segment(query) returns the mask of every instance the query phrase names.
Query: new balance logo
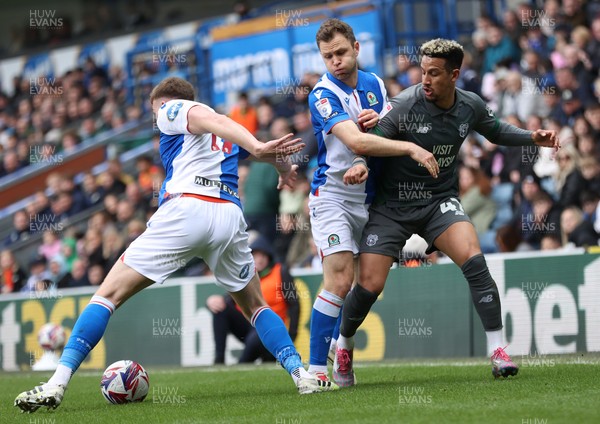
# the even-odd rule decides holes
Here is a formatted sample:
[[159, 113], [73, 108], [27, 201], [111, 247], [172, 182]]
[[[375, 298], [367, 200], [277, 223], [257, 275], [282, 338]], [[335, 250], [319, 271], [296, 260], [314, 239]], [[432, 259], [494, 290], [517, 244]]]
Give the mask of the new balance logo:
[[489, 303], [493, 301], [493, 295], [492, 294], [482, 297], [478, 303]]

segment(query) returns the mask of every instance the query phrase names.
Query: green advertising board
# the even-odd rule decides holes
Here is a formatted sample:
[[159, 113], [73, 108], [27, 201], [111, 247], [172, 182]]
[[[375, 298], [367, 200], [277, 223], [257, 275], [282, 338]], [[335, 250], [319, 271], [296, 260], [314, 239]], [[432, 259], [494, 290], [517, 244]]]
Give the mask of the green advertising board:
[[[487, 261], [502, 298], [505, 337], [510, 355], [549, 354], [600, 351], [600, 255], [581, 254], [565, 255], [546, 255], [536, 252], [524, 257], [489, 255]], [[392, 269], [385, 289], [357, 334], [355, 356], [357, 361], [375, 361], [391, 358], [469, 357], [486, 355], [485, 335], [471, 301], [469, 288], [458, 267], [451, 263], [439, 264], [423, 263], [421, 267]], [[119, 359], [133, 359], [147, 365], [171, 365], [192, 366], [211, 365], [214, 360], [214, 346], [211, 315], [204, 304], [209, 295], [224, 292], [208, 278], [186, 278], [170, 279], [165, 284], [147, 289], [130, 299], [126, 305], [113, 314], [104, 337], [83, 365], [83, 369], [100, 369]], [[27, 369], [43, 354], [37, 342], [37, 332], [46, 321], [64, 325], [69, 335], [77, 317], [88, 303], [93, 291], [91, 287], [53, 293], [13, 294], [0, 296], [0, 362], [4, 371]], [[299, 330], [296, 344], [303, 358], [308, 359], [311, 307], [322, 283], [322, 274], [295, 274], [295, 281], [301, 306]], [[227, 362], [234, 362], [242, 344], [231, 336], [228, 340]]]

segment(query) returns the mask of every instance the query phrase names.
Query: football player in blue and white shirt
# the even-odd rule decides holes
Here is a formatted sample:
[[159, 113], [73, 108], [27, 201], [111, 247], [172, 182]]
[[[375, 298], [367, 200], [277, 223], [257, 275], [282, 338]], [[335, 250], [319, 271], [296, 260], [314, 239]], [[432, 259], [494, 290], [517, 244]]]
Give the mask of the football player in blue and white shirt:
[[[360, 47], [350, 26], [339, 19], [328, 19], [321, 26], [316, 35], [316, 40], [327, 71], [313, 89], [308, 98], [314, 131], [318, 141], [318, 166], [312, 182], [309, 207], [313, 237], [322, 258], [324, 284], [314, 303], [311, 318], [310, 361], [309, 371], [325, 382], [329, 382], [327, 371], [327, 358], [330, 348], [334, 349], [334, 328], [338, 319], [343, 301], [350, 289], [355, 277], [355, 257], [358, 253], [358, 242], [368, 218], [368, 206], [374, 193], [372, 181], [367, 181], [368, 173], [364, 156], [400, 156], [407, 155], [424, 166], [436, 178], [439, 168], [432, 154], [413, 143], [387, 139], [364, 132], [369, 128], [374, 127], [380, 118], [393, 111], [387, 100], [387, 95], [382, 80], [375, 75], [358, 70], [358, 56]], [[345, 356], [352, 355], [353, 346], [339, 346], [334, 365], [334, 381], [341, 386], [353, 385], [355, 381], [352, 369], [346, 369], [344, 364], [352, 364]]]
[[33, 412], [43, 406], [55, 408], [60, 404], [70, 378], [103, 335], [112, 312], [134, 294], [156, 282], [160, 283], [195, 257], [203, 258], [213, 272], [218, 284], [229, 292], [256, 330], [264, 345], [291, 375], [301, 394], [336, 389], [335, 385], [324, 383], [306, 371], [282, 321], [268, 306], [264, 300], [248, 242], [248, 237], [237, 190], [237, 162], [241, 147], [258, 159], [271, 162], [280, 174], [279, 186], [292, 185], [296, 177], [297, 165], [291, 165], [288, 156], [305, 147], [290, 135], [262, 144], [247, 130], [227, 117], [216, 113], [210, 107], [194, 101], [194, 89], [187, 81], [172, 77], [164, 80], [153, 89], [150, 99], [160, 133], [160, 153], [167, 175], [160, 193], [160, 207], [148, 222], [146, 231], [133, 242], [115, 264], [78, 319], [62, 354], [56, 371], [47, 383], [20, 394], [15, 400], [15, 406], [27, 412]]

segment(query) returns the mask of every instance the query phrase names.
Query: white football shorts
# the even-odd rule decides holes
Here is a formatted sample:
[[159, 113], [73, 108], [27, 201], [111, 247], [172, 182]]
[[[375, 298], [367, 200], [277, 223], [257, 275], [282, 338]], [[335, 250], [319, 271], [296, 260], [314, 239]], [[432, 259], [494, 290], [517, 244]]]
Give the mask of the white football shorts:
[[249, 282], [255, 272], [254, 261], [249, 247], [245, 221], [240, 207], [230, 202], [217, 202], [202, 200], [191, 195], [183, 195], [170, 199], [160, 206], [148, 222], [146, 230], [132, 242], [122, 256], [124, 263], [151, 280], [161, 283], [177, 270], [187, 265], [192, 258], [199, 257], [203, 259], [215, 275], [218, 285], [230, 292], [241, 291]]
[[313, 238], [315, 244], [319, 250], [321, 257], [343, 251], [350, 251], [357, 255], [359, 251], [358, 247], [362, 234], [363, 229], [368, 221], [368, 205], [361, 203], [310, 194], [309, 199], [310, 220]]

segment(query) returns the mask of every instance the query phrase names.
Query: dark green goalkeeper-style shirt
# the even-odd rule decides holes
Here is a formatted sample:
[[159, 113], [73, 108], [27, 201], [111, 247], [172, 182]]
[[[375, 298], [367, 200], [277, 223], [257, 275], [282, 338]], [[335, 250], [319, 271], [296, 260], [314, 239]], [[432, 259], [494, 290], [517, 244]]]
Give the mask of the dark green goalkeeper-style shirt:
[[495, 144], [511, 146], [533, 145], [530, 132], [498, 120], [492, 111], [477, 94], [456, 88], [456, 102], [450, 110], [443, 110], [425, 99], [421, 83], [404, 90], [398, 95], [391, 99], [392, 108], [373, 130], [373, 133], [389, 139], [409, 141], [433, 153], [439, 165], [440, 171], [437, 179], [432, 178], [426, 168], [408, 156], [377, 158], [374, 163], [377, 189], [374, 204], [386, 203], [389, 207], [426, 205], [437, 199], [458, 196], [458, 176], [457, 157], [460, 147], [471, 130], [476, 131]]

